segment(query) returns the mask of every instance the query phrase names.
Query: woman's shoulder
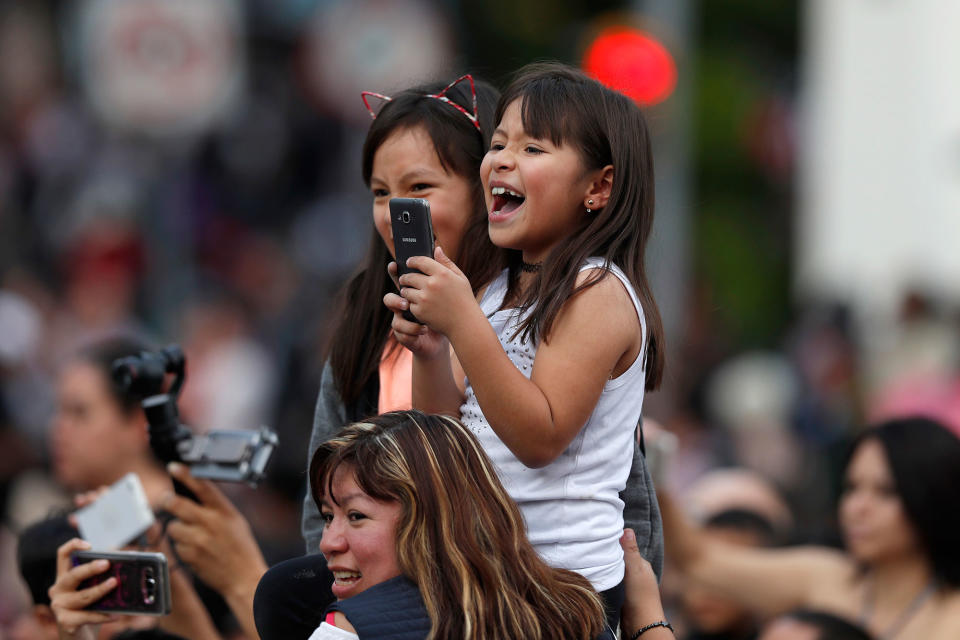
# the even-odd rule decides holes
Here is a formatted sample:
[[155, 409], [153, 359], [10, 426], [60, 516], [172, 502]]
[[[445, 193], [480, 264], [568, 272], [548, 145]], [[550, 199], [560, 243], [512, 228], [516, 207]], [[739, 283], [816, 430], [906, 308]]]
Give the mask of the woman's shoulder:
[[929, 613], [929, 617], [924, 626], [930, 631], [924, 636], [930, 640], [954, 640], [960, 637], [960, 589], [954, 588], [948, 588], [939, 594], [939, 596], [935, 601], [935, 608]]
[[[939, 599], [939, 608], [947, 619], [952, 620], [957, 626], [959, 632], [960, 630], [960, 588], [951, 587], [943, 590]], [[960, 638], [960, 633], [956, 636]]]
[[[806, 600], [807, 605], [814, 608], [827, 610], [853, 616], [862, 602], [864, 579], [865, 574], [863, 568], [854, 561], [851, 556], [837, 549], [819, 546], [802, 546], [782, 552], [791, 555], [791, 559], [798, 572], [803, 571], [808, 589]], [[777, 549], [770, 552], [777, 553]]]
[[337, 620], [335, 624], [324, 621], [313, 633], [308, 640], [359, 640], [359, 636], [355, 632], [346, 617], [337, 612]]
[[431, 623], [417, 585], [404, 576], [399, 576], [373, 586], [357, 595], [331, 605], [330, 610], [341, 611], [355, 628], [360, 638], [394, 638], [406, 640], [425, 637], [429, 632]]

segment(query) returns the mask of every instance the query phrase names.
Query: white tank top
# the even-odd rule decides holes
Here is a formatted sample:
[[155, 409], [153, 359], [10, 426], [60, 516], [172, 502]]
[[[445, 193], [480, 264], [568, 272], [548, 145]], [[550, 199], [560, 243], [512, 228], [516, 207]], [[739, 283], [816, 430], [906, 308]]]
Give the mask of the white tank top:
[[[624, 489], [632, 461], [634, 431], [640, 418], [645, 386], [645, 348], [624, 373], [606, 383], [594, 411], [565, 451], [545, 468], [532, 469], [520, 462], [490, 427], [479, 406], [474, 392], [467, 378], [465, 400], [460, 410], [461, 420], [478, 438], [495, 465], [506, 490], [519, 505], [525, 519], [529, 538], [541, 557], [551, 566], [573, 570], [587, 578], [599, 592], [617, 586], [623, 579], [623, 557], [619, 541], [623, 528], [623, 503], [617, 494]], [[507, 274], [505, 270], [487, 288], [480, 303], [510, 360], [529, 379], [538, 344], [522, 342], [519, 336], [511, 341], [522, 318], [516, 309], [500, 309], [507, 289]], [[647, 333], [643, 310], [630, 282], [615, 264], [609, 270], [619, 278], [630, 295], [640, 320], [645, 346]], [[603, 268], [603, 258], [589, 258], [580, 269]], [[603, 314], [598, 311], [596, 331], [603, 331]]]

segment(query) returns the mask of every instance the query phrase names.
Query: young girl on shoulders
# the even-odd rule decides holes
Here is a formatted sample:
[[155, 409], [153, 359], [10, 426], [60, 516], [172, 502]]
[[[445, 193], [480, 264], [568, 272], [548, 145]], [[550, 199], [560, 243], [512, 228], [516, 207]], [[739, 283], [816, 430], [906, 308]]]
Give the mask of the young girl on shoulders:
[[[498, 103], [495, 131], [480, 170], [487, 206], [489, 236], [495, 245], [509, 249], [509, 265], [476, 298], [467, 278], [439, 246], [434, 258], [412, 258], [407, 264], [423, 272], [400, 277], [401, 295], [386, 295], [385, 304], [395, 313], [392, 325], [397, 340], [414, 352], [413, 403], [422, 410], [457, 415], [478, 436], [523, 512], [531, 541], [550, 564], [582, 573], [604, 595], [615, 628], [623, 595], [623, 556], [618, 541], [623, 529], [623, 503], [617, 495], [626, 484], [645, 390], [657, 388], [663, 371], [663, 330], [643, 265], [653, 219], [653, 172], [650, 145], [644, 118], [635, 103], [575, 70], [558, 64], [538, 64], [524, 67]], [[400, 313], [408, 308], [424, 325], [408, 322]]]

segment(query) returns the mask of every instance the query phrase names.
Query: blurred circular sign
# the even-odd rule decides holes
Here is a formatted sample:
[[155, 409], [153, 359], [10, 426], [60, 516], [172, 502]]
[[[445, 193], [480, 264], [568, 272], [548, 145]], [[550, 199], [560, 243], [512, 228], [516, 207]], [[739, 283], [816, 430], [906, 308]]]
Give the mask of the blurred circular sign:
[[317, 11], [307, 32], [304, 45], [301, 71], [308, 91], [316, 102], [347, 121], [368, 122], [370, 117], [361, 102], [360, 91], [367, 90], [389, 94], [417, 82], [439, 78], [448, 71], [452, 54], [447, 24], [432, 6], [415, 0], [352, 0], [326, 4]]
[[583, 60], [584, 71], [609, 87], [625, 94], [642, 105], [648, 106], [663, 102], [674, 90], [677, 80], [676, 64], [667, 49], [658, 41], [639, 29], [621, 25], [604, 28], [596, 37], [586, 50]]
[[157, 135], [188, 135], [201, 132], [221, 117], [238, 95], [242, 81], [241, 22], [237, 3], [226, 0], [90, 0], [80, 8], [81, 31], [82, 73], [86, 95], [97, 113], [112, 126]]

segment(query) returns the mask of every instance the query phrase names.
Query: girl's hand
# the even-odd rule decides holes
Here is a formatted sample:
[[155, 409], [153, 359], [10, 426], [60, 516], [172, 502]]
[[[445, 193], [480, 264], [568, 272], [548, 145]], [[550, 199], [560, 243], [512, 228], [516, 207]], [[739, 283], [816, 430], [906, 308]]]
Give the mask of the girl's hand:
[[416, 357], [431, 359], [441, 354], [449, 353], [449, 349], [447, 341], [444, 336], [433, 331], [424, 325], [412, 322], [403, 317], [403, 311], [409, 309], [409, 302], [398, 294], [391, 293], [384, 296], [384, 305], [395, 314], [391, 326], [395, 340], [414, 353]]
[[60, 637], [66, 639], [95, 638], [99, 629], [95, 627], [86, 627], [116, 620], [115, 616], [83, 609], [103, 597], [117, 586], [116, 577], [111, 577], [99, 584], [82, 590], [77, 590], [80, 583], [89, 577], [100, 574], [108, 570], [109, 562], [105, 560], [98, 560], [72, 567], [70, 556], [73, 551], [90, 549], [90, 543], [75, 537], [59, 547], [57, 553], [57, 579], [48, 591], [52, 608], [60, 633]]
[[[385, 295], [383, 301], [386, 307], [395, 314], [391, 326], [394, 337], [401, 345], [413, 352], [415, 356], [423, 358], [432, 358], [449, 350], [448, 344], [444, 337], [432, 331], [424, 325], [410, 321], [403, 317], [403, 312], [408, 311], [410, 307], [409, 302], [399, 294], [390, 293]], [[389, 262], [387, 270], [398, 291], [402, 290], [398, 279], [398, 274], [396, 262]]]
[[405, 274], [399, 278], [401, 296], [409, 303], [409, 308], [414, 315], [433, 330], [448, 336], [466, 309], [477, 304], [469, 280], [445, 254], [440, 246], [436, 246], [434, 259], [421, 256], [411, 257], [407, 262], [408, 266], [423, 272]]

